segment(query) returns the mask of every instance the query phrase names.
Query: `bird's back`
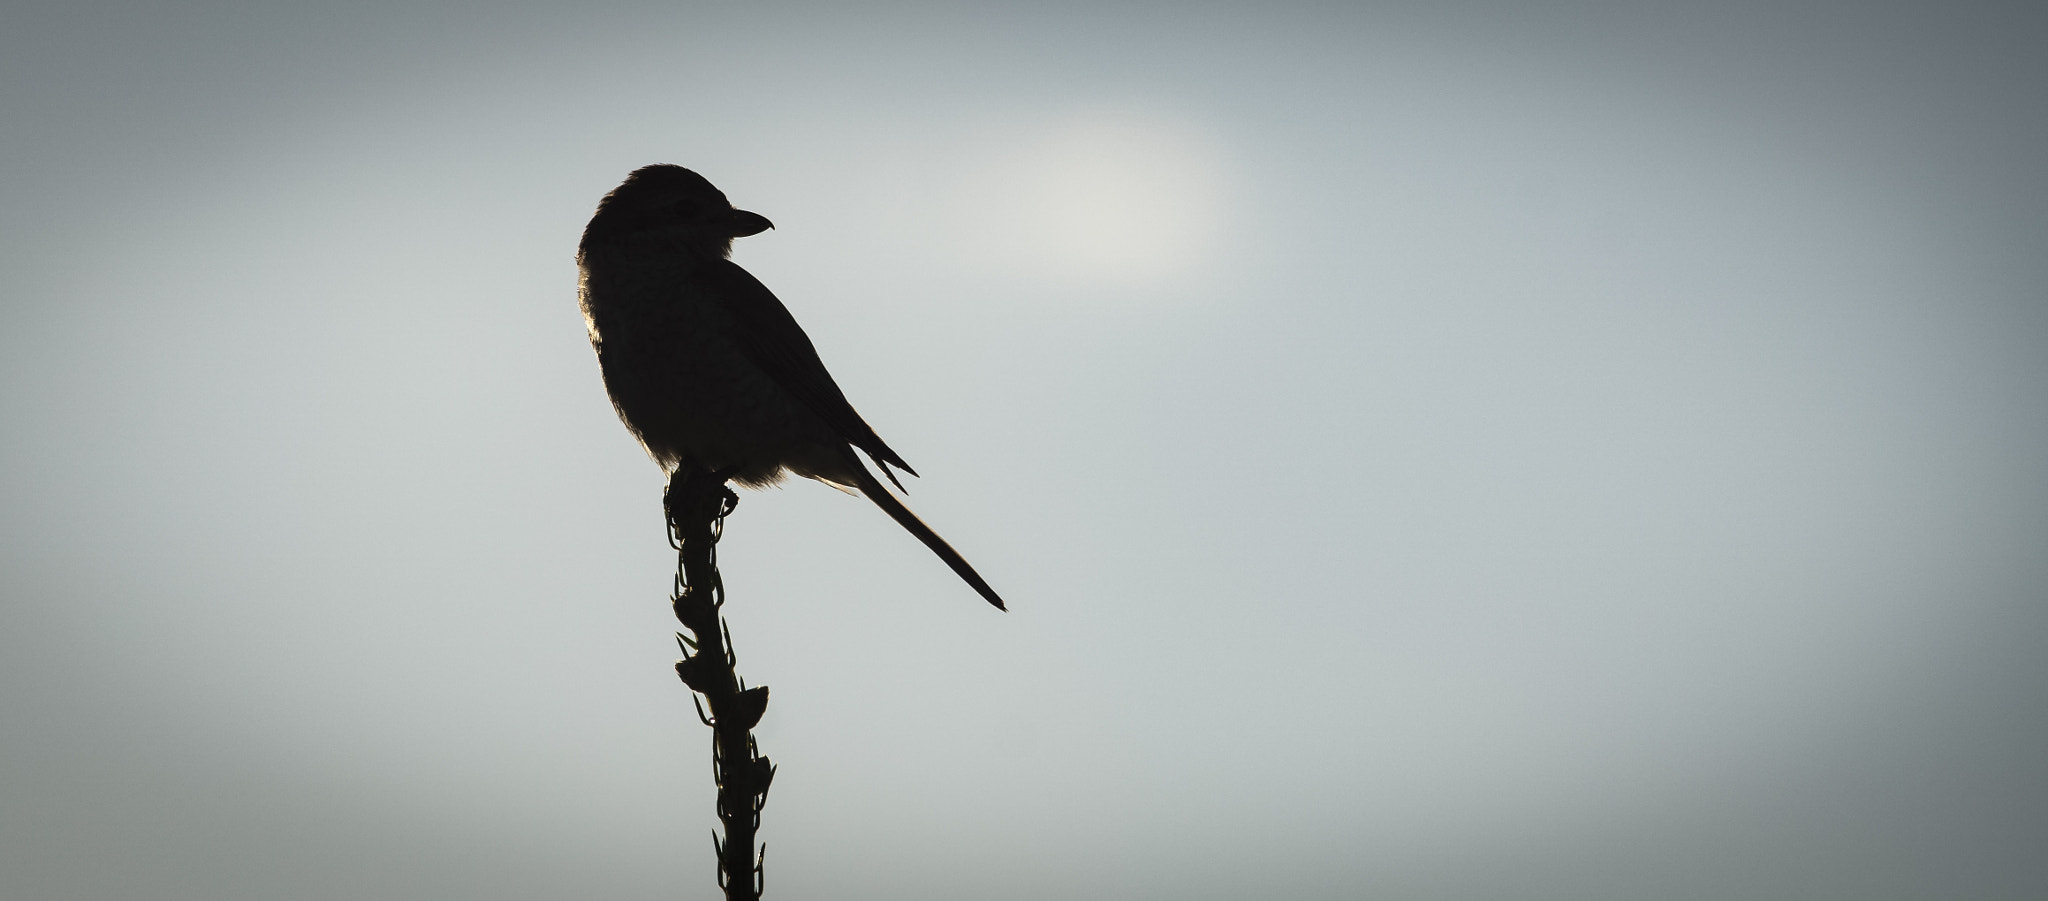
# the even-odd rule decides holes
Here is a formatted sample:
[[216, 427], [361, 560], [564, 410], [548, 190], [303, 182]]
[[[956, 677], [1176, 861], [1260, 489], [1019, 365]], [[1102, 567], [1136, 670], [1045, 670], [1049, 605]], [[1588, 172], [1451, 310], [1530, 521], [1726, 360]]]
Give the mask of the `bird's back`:
[[760, 342], [743, 312], [737, 310], [717, 264], [659, 248], [599, 245], [583, 252], [582, 304], [610, 397], [622, 419], [659, 463], [669, 469], [687, 460], [711, 470], [737, 469], [741, 484], [758, 485], [776, 482], [785, 466], [803, 475], [834, 475], [839, 467], [836, 446], [846, 442], [746, 351]]

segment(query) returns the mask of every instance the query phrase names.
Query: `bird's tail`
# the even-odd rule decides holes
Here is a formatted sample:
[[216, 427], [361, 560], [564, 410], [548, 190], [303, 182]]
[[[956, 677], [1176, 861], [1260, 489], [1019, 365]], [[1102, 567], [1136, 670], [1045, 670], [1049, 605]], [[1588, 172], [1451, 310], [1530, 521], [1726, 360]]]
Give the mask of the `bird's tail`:
[[881, 484], [854, 454], [850, 446], [844, 455], [859, 490], [899, 524], [929, 548], [987, 601], [1000, 610], [1007, 609], [1002, 599], [961, 555]]

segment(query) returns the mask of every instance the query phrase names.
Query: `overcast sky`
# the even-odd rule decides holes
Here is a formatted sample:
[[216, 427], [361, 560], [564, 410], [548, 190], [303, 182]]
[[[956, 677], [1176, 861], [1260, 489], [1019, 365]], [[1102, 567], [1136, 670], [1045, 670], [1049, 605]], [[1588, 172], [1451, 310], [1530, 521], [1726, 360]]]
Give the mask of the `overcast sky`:
[[921, 473], [908, 498], [1012, 603], [997, 614], [871, 505], [809, 481], [744, 496], [720, 549], [741, 673], [775, 691], [759, 740], [782, 769], [764, 815], [770, 897], [872, 899], [2032, 899], [2048, 896], [2048, 177], [2048, 19], [2030, 4], [1270, 4], [1224, 5], [154, 4], [11, 4], [0, 34], [0, 894], [10, 899], [712, 899], [710, 741], [675, 677], [659, 475], [611, 413], [574, 302], [573, 246], [597, 199], [640, 164], [685, 164], [778, 225], [734, 253], [791, 307], [856, 407]]

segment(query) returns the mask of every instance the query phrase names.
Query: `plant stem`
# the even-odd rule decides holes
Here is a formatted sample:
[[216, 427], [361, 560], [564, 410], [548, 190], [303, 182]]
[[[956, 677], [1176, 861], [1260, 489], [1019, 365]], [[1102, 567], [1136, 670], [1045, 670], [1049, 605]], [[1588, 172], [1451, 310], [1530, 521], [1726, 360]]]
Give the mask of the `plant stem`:
[[717, 786], [717, 810], [724, 832], [723, 841], [713, 834], [718, 860], [718, 882], [729, 901], [756, 901], [762, 889], [761, 857], [755, 852], [755, 838], [774, 768], [767, 758], [758, 756], [751, 730], [764, 713], [769, 691], [764, 685], [748, 689], [733, 668], [736, 660], [721, 612], [724, 596], [715, 553], [724, 519], [738, 503], [722, 474], [705, 472], [686, 465], [676, 469], [663, 496], [672, 542], [679, 554], [674, 595], [671, 599], [675, 615], [692, 637], [677, 634], [687, 656], [675, 665], [679, 678], [709, 703], [710, 716], [699, 713], [714, 732], [714, 775]]

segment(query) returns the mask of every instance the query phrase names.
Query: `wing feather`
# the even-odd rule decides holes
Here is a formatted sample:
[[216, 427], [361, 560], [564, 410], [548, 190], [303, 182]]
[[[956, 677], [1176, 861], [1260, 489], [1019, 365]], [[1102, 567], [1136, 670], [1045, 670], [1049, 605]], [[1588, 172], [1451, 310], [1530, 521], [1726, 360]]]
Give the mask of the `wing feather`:
[[841, 438], [870, 455], [893, 484], [896, 480], [887, 467], [894, 466], [914, 476], [917, 472], [901, 459], [856, 412], [823, 364], [808, 336], [773, 292], [736, 263], [724, 259], [705, 268], [713, 290], [707, 292], [739, 323], [738, 343], [743, 354], [773, 380], [828, 424]]

